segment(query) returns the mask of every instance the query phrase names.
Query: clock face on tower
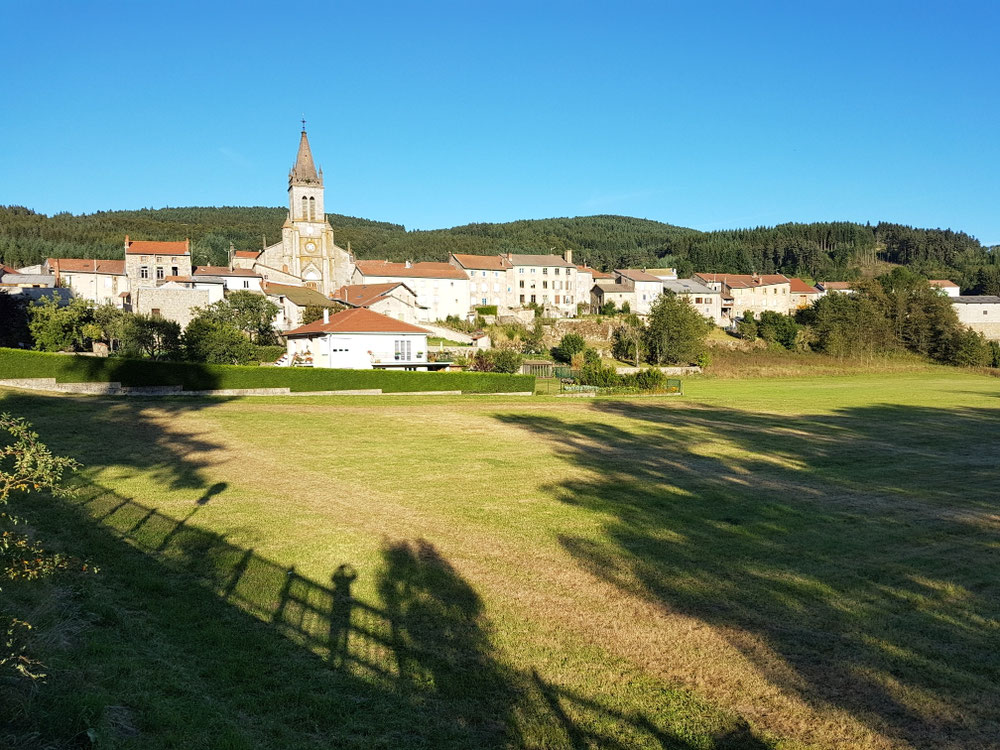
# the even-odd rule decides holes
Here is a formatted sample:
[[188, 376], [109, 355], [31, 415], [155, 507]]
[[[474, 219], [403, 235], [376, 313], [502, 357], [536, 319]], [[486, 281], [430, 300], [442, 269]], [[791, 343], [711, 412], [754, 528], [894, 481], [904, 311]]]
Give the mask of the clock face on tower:
[[316, 246], [313, 242], [307, 242], [305, 246], [306, 250], [311, 251], [315, 250]]

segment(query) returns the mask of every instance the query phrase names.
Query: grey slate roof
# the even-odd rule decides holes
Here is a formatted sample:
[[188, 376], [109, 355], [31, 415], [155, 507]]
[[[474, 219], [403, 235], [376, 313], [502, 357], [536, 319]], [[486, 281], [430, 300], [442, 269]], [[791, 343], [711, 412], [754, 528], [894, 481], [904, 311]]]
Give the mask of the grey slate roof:
[[953, 304], [1000, 304], [1000, 296], [976, 295], [970, 295], [966, 296], [951, 297], [950, 302]]
[[713, 294], [721, 294], [721, 292], [714, 291], [696, 279], [690, 278], [689, 279], [663, 280], [662, 282], [664, 290], [673, 292], [679, 294], [695, 293], [708, 295]]
[[653, 275], [641, 270], [635, 269], [616, 269], [615, 272], [616, 273], [623, 277], [633, 281], [646, 282], [662, 282], [661, 278]]

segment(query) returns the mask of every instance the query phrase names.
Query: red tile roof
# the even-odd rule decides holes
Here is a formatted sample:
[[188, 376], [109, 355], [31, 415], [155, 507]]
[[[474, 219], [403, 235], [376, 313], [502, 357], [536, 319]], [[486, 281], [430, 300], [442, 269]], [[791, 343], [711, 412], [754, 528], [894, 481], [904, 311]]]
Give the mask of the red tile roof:
[[853, 290], [852, 282], [835, 282], [832, 281], [828, 282], [819, 282], [824, 290]]
[[249, 269], [231, 269], [227, 267], [213, 266], [197, 266], [193, 268], [193, 275], [198, 276], [230, 276], [247, 277], [262, 278], [261, 275]]
[[258, 258], [262, 251], [234, 251], [234, 257], [239, 258], [245, 258], [254, 259]]
[[505, 270], [512, 267], [510, 262], [505, 256], [494, 255], [454, 254], [453, 252], [452, 256], [463, 268], [474, 270]]
[[397, 263], [379, 260], [357, 261], [356, 266], [363, 276], [384, 277], [401, 277], [424, 278], [457, 279], [464, 280], [468, 278], [464, 272], [449, 263], [439, 262]]
[[579, 266], [579, 265], [575, 267], [581, 272], [590, 273], [595, 280], [600, 279], [612, 279], [614, 278], [613, 274], [606, 273], [585, 265]]
[[765, 274], [761, 275], [741, 274], [709, 273], [696, 273], [696, 277], [703, 281], [710, 282], [721, 282], [731, 288], [749, 288], [789, 283], [790, 279], [780, 274]]
[[943, 288], [958, 288], [960, 286], [949, 280], [929, 280], [929, 284], [936, 287]]
[[792, 293], [805, 294], [819, 294], [821, 291], [798, 278], [789, 278], [790, 286], [790, 290]]
[[286, 332], [285, 336], [306, 336], [324, 333], [430, 333], [427, 330], [380, 314], [365, 308], [355, 308], [332, 315], [327, 323], [319, 320]]
[[330, 295], [333, 300], [347, 304], [353, 307], [366, 307], [383, 298], [392, 290], [402, 286], [413, 292], [401, 282], [390, 282], [391, 283], [343, 286]]
[[63, 258], [49, 258], [46, 262], [56, 274], [65, 272], [76, 273], [95, 273], [113, 275], [125, 275], [125, 260], [107, 260]]
[[158, 255], [182, 255], [189, 254], [189, 240], [176, 242], [172, 241], [168, 242], [158, 241], [130, 241], [128, 235], [126, 235], [126, 254], [133, 254]]
[[661, 278], [648, 273], [642, 270], [636, 269], [616, 269], [617, 274], [632, 281], [647, 282], [662, 282]]

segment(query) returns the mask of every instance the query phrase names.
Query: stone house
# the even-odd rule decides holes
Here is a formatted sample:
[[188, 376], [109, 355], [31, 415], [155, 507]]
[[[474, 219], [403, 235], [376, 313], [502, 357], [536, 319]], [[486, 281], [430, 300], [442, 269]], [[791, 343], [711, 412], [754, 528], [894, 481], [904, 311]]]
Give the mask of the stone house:
[[620, 269], [615, 271], [616, 283], [629, 288], [634, 292], [634, 299], [630, 304], [631, 312], [640, 315], [645, 315], [649, 313], [651, 307], [662, 293], [663, 287], [663, 282], [661, 278], [637, 269]]
[[125, 271], [129, 284], [129, 290], [134, 294], [139, 289], [156, 287], [163, 283], [167, 276], [191, 276], [192, 268], [189, 241], [177, 242], [143, 241], [131, 241], [127, 234], [125, 240]]
[[756, 316], [765, 311], [771, 311], [786, 315], [793, 309], [789, 278], [779, 274], [751, 274], [747, 275], [712, 273], [697, 273], [694, 277], [712, 289], [722, 293], [722, 315], [728, 325], [743, 317], [746, 312], [752, 312]]
[[620, 309], [624, 302], [628, 303], [631, 310], [636, 301], [634, 290], [628, 286], [610, 281], [601, 280], [595, 283], [591, 290], [591, 314], [599, 314], [603, 306], [609, 302], [614, 302], [616, 309]]
[[793, 277], [789, 279], [791, 299], [791, 306], [792, 310], [809, 308], [819, 297], [823, 296], [822, 291], [815, 287], [809, 285], [801, 279]]
[[512, 304], [521, 307], [534, 303], [545, 308], [546, 312], [554, 317], [571, 317], [576, 315], [577, 311], [576, 305], [579, 300], [577, 294], [577, 268], [572, 262], [572, 251], [567, 249], [565, 257], [548, 254], [537, 255], [531, 254], [506, 254], [506, 259], [511, 264], [510, 271], [513, 300]]
[[198, 266], [193, 269], [193, 278], [213, 277], [222, 280], [226, 291], [250, 291], [262, 294], [262, 277], [257, 271], [241, 268], [230, 268], [223, 266]]
[[1000, 296], [970, 295], [968, 296], [958, 296], [951, 299], [951, 304], [957, 315], [960, 324], [967, 328], [980, 332], [989, 340], [1000, 340]]

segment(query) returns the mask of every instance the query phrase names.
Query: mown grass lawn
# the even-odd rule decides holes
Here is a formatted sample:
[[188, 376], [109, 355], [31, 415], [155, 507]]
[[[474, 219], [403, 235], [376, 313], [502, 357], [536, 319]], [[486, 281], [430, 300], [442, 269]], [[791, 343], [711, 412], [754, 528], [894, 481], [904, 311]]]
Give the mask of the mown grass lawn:
[[[54, 450], [83, 460], [86, 485], [77, 500], [19, 502], [43, 538], [100, 566], [100, 575], [46, 583], [46, 600], [34, 616], [50, 678], [37, 692], [0, 689], [14, 738], [28, 746], [79, 742], [89, 729], [98, 747], [357, 748], [584, 747], [752, 748], [845, 747], [995, 747], [1000, 736], [1000, 517], [997, 510], [997, 468], [1000, 464], [1000, 380], [931, 367], [922, 372], [793, 379], [686, 379], [684, 398], [582, 399], [499, 397], [294, 398], [172, 401], [45, 397], [5, 391], [0, 408], [29, 418]], [[38, 595], [7, 587], [16, 605], [27, 609]]]

